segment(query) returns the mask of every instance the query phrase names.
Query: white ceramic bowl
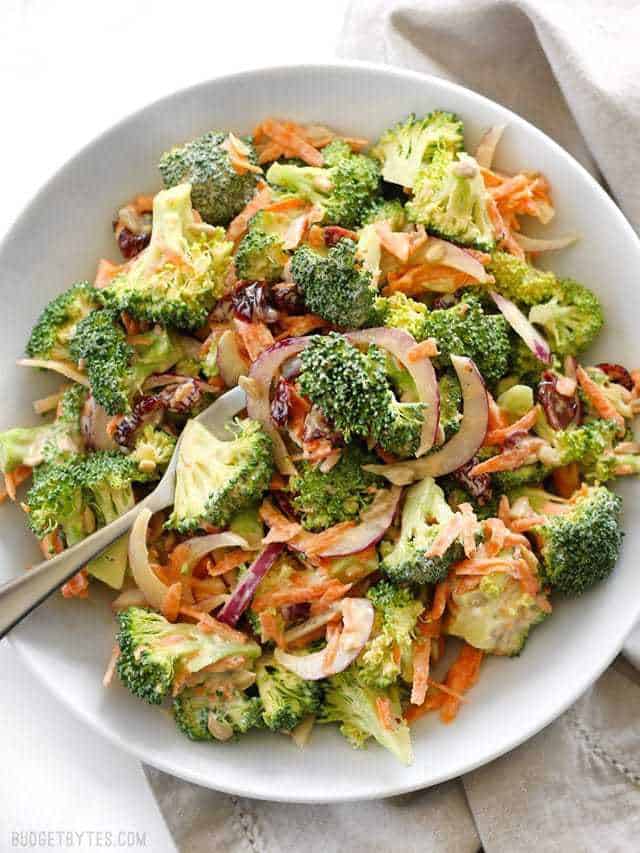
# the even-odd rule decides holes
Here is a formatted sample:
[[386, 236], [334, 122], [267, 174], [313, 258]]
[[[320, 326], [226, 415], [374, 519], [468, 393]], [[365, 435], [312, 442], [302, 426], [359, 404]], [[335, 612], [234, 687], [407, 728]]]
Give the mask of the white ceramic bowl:
[[[558, 211], [553, 234], [576, 228], [584, 237], [578, 245], [552, 258], [553, 268], [585, 282], [603, 299], [608, 323], [593, 358], [640, 365], [640, 345], [636, 325], [640, 302], [636, 280], [640, 262], [640, 243], [618, 209], [590, 176], [561, 148], [521, 118], [466, 89], [420, 74], [363, 64], [336, 64], [324, 66], [284, 67], [220, 78], [168, 97], [126, 119], [85, 148], [44, 187], [11, 230], [0, 251], [3, 332], [0, 342], [1, 428], [34, 421], [30, 402], [51, 386], [50, 378], [15, 367], [33, 322], [45, 302], [77, 279], [93, 277], [97, 257], [117, 257], [111, 229], [112, 212], [129, 196], [158, 188], [157, 157], [172, 144], [215, 127], [246, 131], [267, 114], [325, 123], [348, 134], [372, 138], [412, 110], [421, 115], [437, 107], [456, 112], [464, 119], [471, 152], [483, 129], [498, 122], [508, 124], [496, 164], [504, 170], [539, 169], [550, 179]], [[534, 631], [521, 658], [489, 658], [473, 694], [453, 725], [443, 726], [432, 714], [414, 727], [415, 763], [407, 769], [377, 745], [356, 752], [330, 727], [318, 728], [307, 749], [299, 752], [288, 738], [258, 733], [228, 745], [191, 743], [177, 732], [168, 714], [141, 703], [117, 684], [104, 691], [101, 679], [113, 640], [114, 627], [105, 595], [95, 595], [87, 602], [67, 602], [57, 595], [13, 632], [12, 643], [24, 660], [68, 707], [112, 742], [158, 768], [205, 786], [247, 796], [286, 801], [331, 802], [379, 797], [410, 791], [455, 777], [512, 749], [558, 716], [596, 679], [620, 649], [640, 610], [638, 483], [624, 483], [626, 534], [622, 558], [612, 578], [578, 600], [558, 602], [553, 616]], [[18, 508], [5, 505], [0, 510], [2, 570], [8, 578], [39, 558]]]

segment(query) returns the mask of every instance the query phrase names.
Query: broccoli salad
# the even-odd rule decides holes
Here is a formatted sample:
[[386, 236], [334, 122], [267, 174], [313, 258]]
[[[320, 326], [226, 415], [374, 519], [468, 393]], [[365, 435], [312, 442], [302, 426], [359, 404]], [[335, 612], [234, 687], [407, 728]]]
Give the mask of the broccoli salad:
[[[267, 118], [247, 137], [219, 130], [176, 146], [160, 157], [161, 190], [124, 203], [113, 224], [121, 261], [99, 260], [94, 282], [78, 281], [43, 308], [19, 364], [58, 375], [59, 388], [33, 405], [42, 422], [0, 433], [0, 463], [7, 497], [19, 504], [47, 559], [124, 514], [155, 487], [178, 447], [174, 506], [167, 512], [140, 511], [130, 534], [114, 543], [62, 587], [64, 597], [85, 599], [99, 581], [114, 591], [115, 643], [105, 674], [151, 705], [170, 704], [177, 729], [193, 741], [233, 741], [255, 728], [284, 733], [303, 746], [315, 724], [334, 723], [355, 748], [375, 740], [407, 765], [412, 761], [411, 728], [427, 713], [449, 724], [461, 710], [487, 655], [519, 656], [532, 630], [569, 596], [579, 595], [608, 578], [621, 548], [621, 499], [609, 488], [615, 479], [640, 471], [640, 446], [633, 437], [632, 420], [640, 410], [640, 373], [614, 363], [590, 364], [585, 354], [605, 320], [597, 296], [582, 284], [539, 267], [538, 255], [568, 246], [576, 237], [528, 237], [521, 230], [531, 218], [546, 226], [555, 215], [550, 186], [539, 172], [502, 173], [491, 166], [502, 128], [489, 129], [473, 153], [466, 150], [463, 122], [452, 113], [437, 111], [398, 122], [373, 143], [317, 126]], [[214, 437], [194, 416], [236, 384], [246, 391], [246, 411], [230, 425], [227, 441]]]

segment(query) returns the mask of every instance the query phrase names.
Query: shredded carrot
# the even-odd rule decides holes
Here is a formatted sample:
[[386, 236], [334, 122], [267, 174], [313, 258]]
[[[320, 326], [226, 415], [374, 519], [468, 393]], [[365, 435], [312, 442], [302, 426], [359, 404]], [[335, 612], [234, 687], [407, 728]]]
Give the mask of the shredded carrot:
[[430, 619], [435, 621], [440, 619], [444, 613], [450, 593], [450, 584], [446, 579], [435, 585], [434, 595], [430, 615]]
[[107, 666], [104, 674], [102, 683], [105, 688], [110, 686], [115, 672], [117, 662], [120, 655], [120, 648], [117, 642], [113, 646]]
[[265, 499], [260, 507], [259, 514], [260, 518], [270, 529], [266, 537], [262, 540], [263, 544], [269, 544], [275, 542], [289, 542], [294, 538], [303, 530], [299, 523], [288, 520], [268, 499]]
[[98, 289], [108, 286], [117, 273], [123, 269], [124, 265], [117, 265], [105, 259], [101, 259], [98, 264], [94, 281], [94, 286]]
[[518, 446], [490, 458], [483, 462], [476, 464], [469, 472], [469, 477], [475, 477], [483, 474], [504, 471], [515, 470], [528, 462], [545, 443], [542, 439], [532, 439], [524, 439]]
[[281, 145], [275, 142], [270, 142], [258, 147], [258, 161], [260, 166], [278, 159], [284, 155], [284, 150]]
[[413, 674], [412, 689], [410, 699], [411, 704], [416, 705], [421, 705], [425, 700], [428, 684], [430, 666], [431, 638], [418, 639], [414, 644], [413, 659]]
[[415, 265], [402, 267], [398, 270], [389, 272], [387, 285], [383, 291], [383, 295], [391, 295], [396, 292], [401, 292], [408, 296], [419, 296], [428, 292], [452, 293], [461, 288], [478, 284], [476, 279], [461, 271], [439, 264], [419, 264]]
[[411, 724], [415, 722], [427, 713], [431, 711], [437, 710], [442, 707], [446, 697], [445, 693], [437, 690], [428, 693], [423, 703], [419, 706], [410, 704], [403, 715], [407, 723]]
[[262, 169], [251, 162], [249, 158], [250, 151], [247, 145], [240, 139], [230, 132], [227, 137], [222, 146], [228, 153], [230, 162], [232, 167], [237, 174], [243, 175], [249, 172], [257, 174], [262, 174]]
[[508, 497], [506, 495], [502, 495], [499, 500], [498, 513], [498, 518], [508, 527], [510, 523], [511, 517], [510, 505]]
[[438, 557], [443, 556], [450, 547], [462, 533], [463, 525], [463, 518], [461, 513], [457, 512], [452, 517], [447, 523], [443, 525], [427, 552], [427, 557]]
[[396, 726], [396, 722], [391, 705], [390, 699], [385, 696], [376, 696], [376, 710], [378, 718], [383, 728], [389, 731], [393, 731]]
[[299, 209], [303, 209], [309, 206], [308, 202], [301, 198], [295, 196], [273, 201], [264, 208], [265, 212], [276, 212], [281, 213], [288, 212]]
[[605, 395], [602, 389], [587, 373], [582, 366], [578, 366], [576, 373], [578, 381], [583, 391], [598, 414], [602, 418], [615, 421], [622, 435], [626, 429], [625, 420]]
[[234, 319], [235, 329], [252, 363], [267, 349], [274, 344], [274, 339], [268, 327], [263, 322], [253, 322], [249, 323], [236, 317]]
[[309, 332], [325, 328], [329, 325], [324, 319], [314, 314], [306, 314], [304, 315], [282, 315], [279, 320], [279, 324], [283, 330], [276, 338], [276, 340], [307, 335]]
[[308, 142], [300, 135], [299, 128], [291, 123], [284, 123], [274, 119], [265, 119], [261, 125], [262, 133], [281, 146], [287, 152], [288, 156], [298, 157], [310, 166], [319, 167], [323, 166], [324, 160], [320, 151]]
[[228, 551], [215, 562], [215, 566], [209, 569], [209, 574], [213, 577], [226, 573], [242, 565], [252, 558], [247, 551], [239, 548], [235, 548]]
[[88, 598], [88, 590], [89, 586], [87, 569], [82, 569], [77, 573], [68, 581], [62, 586], [61, 591], [64, 598]]
[[485, 553], [490, 557], [496, 556], [503, 549], [508, 530], [503, 521], [498, 518], [490, 518], [483, 521], [483, 530], [485, 534], [484, 541], [484, 545]]
[[260, 612], [268, 608], [322, 600], [329, 591], [334, 601], [342, 597], [351, 588], [351, 584], [343, 585], [336, 579], [331, 579], [312, 585], [291, 588], [264, 593], [255, 597], [252, 604], [252, 610]]
[[14, 502], [16, 501], [17, 493], [17, 488], [32, 474], [32, 469], [30, 466], [20, 465], [10, 472], [4, 474], [5, 485], [6, 493], [10, 499]]
[[527, 413], [510, 425], [491, 430], [486, 435], [484, 443], [487, 446], [504, 444], [509, 437], [521, 432], [529, 432], [536, 422], [540, 411], [538, 404]]
[[412, 363], [420, 361], [426, 358], [433, 358], [440, 354], [437, 345], [437, 341], [433, 338], [428, 338], [409, 349], [407, 353], [407, 360]]
[[442, 628], [441, 619], [432, 619], [430, 615], [423, 622], [422, 618], [418, 620], [418, 631], [420, 635], [425, 638], [436, 639], [440, 636]]
[[179, 614], [193, 619], [198, 623], [198, 627], [205, 633], [212, 633], [228, 640], [243, 643], [248, 641], [247, 636], [243, 633], [232, 628], [224, 623], [219, 621], [210, 615], [196, 608], [182, 604], [179, 609]]
[[174, 622], [177, 618], [179, 612], [182, 595], [182, 583], [178, 581], [169, 586], [165, 594], [162, 602], [161, 611], [162, 615], [170, 622]]
[[257, 190], [253, 197], [246, 206], [230, 223], [227, 230], [227, 239], [237, 242], [243, 235], [247, 229], [249, 221], [255, 213], [264, 208], [271, 203], [272, 195], [270, 187], [262, 180], [258, 185]]
[[562, 498], [570, 498], [573, 493], [579, 488], [580, 483], [579, 466], [574, 462], [560, 467], [554, 470], [552, 476], [555, 490]]
[[55, 530], [47, 534], [39, 541], [39, 545], [45, 559], [49, 559], [56, 554], [61, 553], [64, 549], [64, 545], [60, 534], [58, 530]]
[[274, 613], [267, 610], [260, 613], [260, 621], [262, 637], [264, 642], [273, 641], [278, 647], [283, 648], [286, 644], [284, 638], [284, 630], [283, 619]]
[[[487, 391], [487, 397], [489, 409], [488, 428], [489, 432], [508, 427], [508, 421], [506, 415], [497, 404], [490, 392]], [[485, 444], [487, 443], [485, 439]]]
[[483, 652], [465, 643], [462, 648], [456, 660], [447, 673], [443, 687], [446, 687], [451, 694], [447, 696], [440, 710], [440, 717], [443, 723], [451, 723], [459, 711], [460, 699], [456, 697], [453, 693], [461, 694], [465, 693], [476, 683], [483, 656]]
[[339, 582], [334, 583], [330, 583], [325, 591], [320, 598], [312, 603], [310, 610], [310, 615], [313, 616], [325, 611], [333, 604], [344, 597], [351, 589], [353, 585], [352, 583], [343, 584]]
[[528, 531], [537, 526], [544, 524], [546, 521], [545, 517], [538, 515], [534, 515], [521, 518], [513, 519], [510, 524], [511, 530], [518, 533], [523, 533]]
[[331, 668], [335, 660], [339, 647], [342, 631], [341, 627], [335, 623], [328, 623], [326, 627], [326, 632], [327, 644], [324, 650], [323, 659], [323, 667], [325, 671]]

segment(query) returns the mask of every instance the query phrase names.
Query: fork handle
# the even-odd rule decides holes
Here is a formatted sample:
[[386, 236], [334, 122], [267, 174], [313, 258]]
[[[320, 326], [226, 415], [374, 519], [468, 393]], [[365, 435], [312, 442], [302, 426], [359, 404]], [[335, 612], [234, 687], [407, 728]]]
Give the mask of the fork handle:
[[67, 581], [93, 558], [103, 551], [131, 528], [140, 510], [146, 506], [153, 512], [159, 511], [171, 502], [163, 499], [161, 495], [152, 494], [122, 516], [79, 543], [0, 586], [0, 639], [52, 593]]

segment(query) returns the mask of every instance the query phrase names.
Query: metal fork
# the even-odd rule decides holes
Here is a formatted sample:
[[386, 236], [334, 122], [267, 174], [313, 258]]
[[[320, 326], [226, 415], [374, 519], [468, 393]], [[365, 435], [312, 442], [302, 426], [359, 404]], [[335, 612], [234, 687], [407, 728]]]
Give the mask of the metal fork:
[[[179, 440], [169, 465], [154, 491], [125, 514], [58, 555], [39, 564], [25, 573], [0, 586], [0, 639], [27, 615], [92, 559], [103, 551], [131, 528], [139, 512], [144, 508], [156, 512], [171, 505], [174, 498], [176, 465], [180, 444]], [[218, 438], [222, 440], [230, 438], [227, 427], [231, 419], [246, 407], [246, 397], [244, 391], [238, 386], [222, 395], [196, 418]]]

